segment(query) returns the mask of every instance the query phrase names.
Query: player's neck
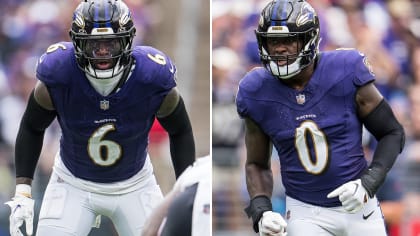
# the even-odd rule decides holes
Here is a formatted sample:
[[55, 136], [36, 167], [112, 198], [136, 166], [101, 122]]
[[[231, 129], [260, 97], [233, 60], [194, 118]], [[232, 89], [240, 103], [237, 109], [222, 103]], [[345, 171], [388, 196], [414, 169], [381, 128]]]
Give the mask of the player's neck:
[[292, 88], [296, 90], [303, 90], [305, 87], [309, 82], [312, 76], [314, 69], [314, 63], [312, 63], [312, 64], [305, 68], [298, 74], [295, 76], [291, 78], [286, 80], [282, 80], [283, 83]]
[[107, 79], [97, 79], [86, 73], [86, 77], [89, 81], [92, 86], [97, 92], [103, 96], [108, 96], [114, 89], [117, 85], [122, 76], [122, 74], [120, 74], [114, 77]]

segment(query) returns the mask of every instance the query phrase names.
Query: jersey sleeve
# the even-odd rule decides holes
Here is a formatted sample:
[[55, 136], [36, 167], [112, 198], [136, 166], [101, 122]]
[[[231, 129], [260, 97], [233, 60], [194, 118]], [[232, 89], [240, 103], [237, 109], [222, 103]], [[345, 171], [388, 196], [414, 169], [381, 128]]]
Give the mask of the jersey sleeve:
[[143, 75], [144, 82], [157, 89], [169, 90], [176, 86], [177, 69], [171, 58], [162, 52], [152, 47], [136, 47], [133, 53], [134, 57], [137, 61], [136, 64], [141, 67], [141, 71]]
[[239, 85], [238, 90], [236, 96], [235, 102], [236, 102], [237, 111], [238, 115], [242, 118], [244, 118], [248, 116], [248, 111], [243, 92], [244, 93], [243, 88], [241, 88], [241, 85]]
[[261, 72], [266, 69], [261, 70], [253, 69], [244, 76], [241, 80], [239, 84], [238, 89], [235, 100], [237, 108], [237, 112], [241, 118], [244, 118], [249, 116], [249, 109], [250, 103], [249, 105], [250, 100], [252, 100], [257, 96], [259, 88], [260, 88], [262, 83]]
[[136, 61], [136, 74], [134, 75], [139, 82], [138, 91], [146, 91], [150, 95], [149, 97], [151, 109], [156, 112], [166, 96], [176, 85], [176, 74], [177, 72], [176, 67], [170, 58], [162, 52], [152, 47], [138, 46], [133, 49], [133, 56]]
[[49, 87], [54, 87], [66, 84], [70, 74], [68, 70], [71, 68], [73, 48], [72, 44], [68, 42], [61, 42], [49, 46], [45, 53], [41, 55], [37, 62], [36, 71], [36, 77], [45, 84]]
[[375, 80], [375, 76], [372, 70], [372, 68], [368, 60], [368, 59], [363, 53], [357, 52], [357, 55], [354, 56], [354, 62], [353, 60], [354, 66], [354, 78], [353, 83], [358, 87], [362, 86]]

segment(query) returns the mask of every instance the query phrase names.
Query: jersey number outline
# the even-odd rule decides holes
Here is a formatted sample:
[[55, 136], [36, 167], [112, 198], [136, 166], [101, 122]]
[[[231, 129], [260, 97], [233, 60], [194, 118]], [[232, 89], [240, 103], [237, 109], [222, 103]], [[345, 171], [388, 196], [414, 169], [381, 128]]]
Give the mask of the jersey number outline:
[[38, 67], [38, 65], [42, 63], [46, 54], [49, 54], [54, 52], [60, 48], [63, 50], [66, 50], [67, 48], [64, 44], [60, 43], [55, 43], [57, 44], [53, 44], [48, 47], [45, 53], [41, 55], [37, 62], [36, 66]]
[[[122, 151], [121, 146], [117, 143], [113, 141], [104, 139], [107, 134], [108, 133], [116, 130], [115, 125], [110, 123], [108, 123], [98, 128], [91, 136], [88, 141], [88, 146], [87, 146], [89, 158], [90, 157], [94, 163], [100, 166], [110, 166], [116, 163], [120, 159], [122, 155]], [[102, 149], [104, 148], [106, 149], [105, 156], [101, 155], [103, 154]]]
[[155, 54], [154, 56], [150, 54], [147, 54], [148, 58], [157, 63], [158, 64], [162, 65], [166, 65], [166, 60], [164, 56], [159, 54]]
[[[296, 128], [295, 139], [295, 145], [298, 155], [300, 161], [305, 170], [310, 173], [316, 175], [321, 174], [325, 169], [329, 161], [328, 143], [325, 135], [313, 121], [307, 120], [302, 122], [298, 128]], [[309, 149], [308, 144], [307, 136], [308, 132], [311, 135], [313, 144], [315, 157], [315, 161], [311, 158]]]
[[66, 50], [67, 49], [65, 45], [61, 43], [55, 43], [57, 44], [53, 44], [48, 47], [46, 51], [47, 54], [51, 53], [55, 51], [60, 48], [63, 50]]

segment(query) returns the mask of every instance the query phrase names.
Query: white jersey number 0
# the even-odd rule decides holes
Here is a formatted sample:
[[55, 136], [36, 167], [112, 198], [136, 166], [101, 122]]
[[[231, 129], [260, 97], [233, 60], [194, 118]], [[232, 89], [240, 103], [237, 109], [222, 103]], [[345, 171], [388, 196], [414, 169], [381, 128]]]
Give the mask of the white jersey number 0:
[[[327, 141], [325, 135], [318, 127], [313, 121], [307, 120], [302, 122], [300, 126], [296, 128], [295, 139], [295, 145], [298, 153], [299, 159], [306, 171], [312, 174], [319, 174], [323, 172], [327, 165], [328, 161], [328, 146]], [[307, 134], [311, 135], [314, 149], [315, 158], [311, 158], [311, 154], [307, 142]]]

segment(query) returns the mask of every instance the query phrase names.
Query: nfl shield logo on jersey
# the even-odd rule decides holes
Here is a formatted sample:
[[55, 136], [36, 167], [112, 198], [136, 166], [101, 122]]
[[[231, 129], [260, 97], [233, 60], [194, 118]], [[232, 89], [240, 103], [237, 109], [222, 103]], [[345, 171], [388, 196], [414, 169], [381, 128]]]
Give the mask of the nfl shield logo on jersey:
[[107, 100], [104, 100], [100, 101], [100, 109], [104, 110], [108, 110], [109, 108], [109, 101]]
[[301, 105], [305, 103], [306, 99], [304, 94], [300, 94], [296, 96], [296, 99], [297, 103]]

